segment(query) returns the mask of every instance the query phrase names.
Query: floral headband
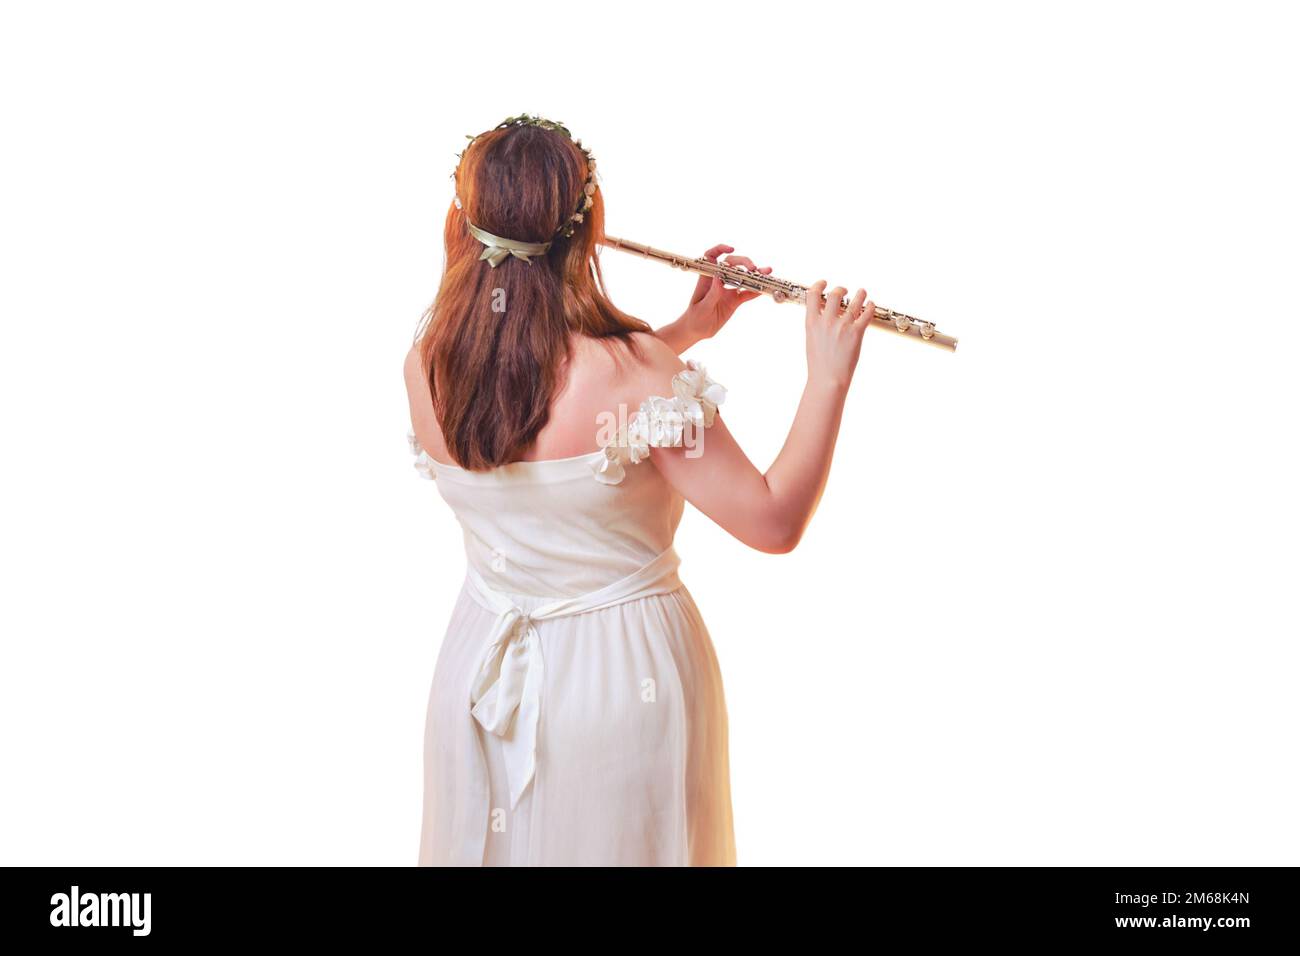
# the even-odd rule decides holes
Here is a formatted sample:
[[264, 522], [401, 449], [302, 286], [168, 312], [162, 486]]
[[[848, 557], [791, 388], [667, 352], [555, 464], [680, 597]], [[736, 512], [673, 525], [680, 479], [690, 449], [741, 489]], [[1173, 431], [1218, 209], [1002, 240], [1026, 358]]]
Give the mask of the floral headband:
[[[589, 151], [562, 124], [529, 114], [522, 114], [504, 120], [487, 132], [518, 126], [530, 126], [562, 132], [581, 150], [587, 160], [587, 176], [577, 208], [556, 231], [556, 235], [570, 238], [584, 220], [586, 212], [593, 206], [596, 187], [596, 161]], [[470, 234], [486, 246], [479, 261], [487, 260], [493, 269], [510, 255], [529, 263], [530, 256], [543, 254], [551, 247], [551, 241], [540, 243], [525, 242], [496, 236], [481, 229], [467, 220]], [[482, 134], [466, 136], [470, 141], [465, 150]], [[454, 179], [459, 168], [459, 160], [464, 154], [463, 150], [458, 156], [458, 165], [451, 175]], [[454, 201], [457, 209], [464, 209], [457, 194]]]

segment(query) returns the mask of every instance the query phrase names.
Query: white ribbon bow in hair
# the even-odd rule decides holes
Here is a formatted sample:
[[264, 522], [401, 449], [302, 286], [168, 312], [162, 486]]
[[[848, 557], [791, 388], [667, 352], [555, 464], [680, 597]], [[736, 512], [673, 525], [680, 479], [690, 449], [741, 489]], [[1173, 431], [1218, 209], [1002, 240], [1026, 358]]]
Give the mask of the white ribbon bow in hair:
[[487, 232], [472, 224], [468, 224], [469, 233], [486, 246], [479, 258], [480, 261], [487, 260], [492, 268], [496, 268], [507, 256], [513, 256], [528, 263], [531, 256], [544, 254], [552, 243], [532, 243], [502, 238]]

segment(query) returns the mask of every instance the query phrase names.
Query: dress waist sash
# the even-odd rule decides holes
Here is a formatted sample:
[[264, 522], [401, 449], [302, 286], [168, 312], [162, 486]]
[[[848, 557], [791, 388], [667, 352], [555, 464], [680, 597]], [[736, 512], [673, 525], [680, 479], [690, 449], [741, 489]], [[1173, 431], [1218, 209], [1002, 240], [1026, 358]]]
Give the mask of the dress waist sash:
[[537, 733], [544, 679], [544, 662], [537, 626], [540, 622], [592, 612], [649, 596], [671, 592], [681, 586], [677, 571], [681, 559], [671, 546], [636, 572], [603, 588], [581, 596], [557, 600], [525, 612], [509, 596], [490, 587], [472, 565], [467, 568], [467, 590], [476, 603], [498, 616], [486, 640], [484, 652], [470, 694], [471, 714], [485, 730], [501, 738], [512, 811], [535, 774]]

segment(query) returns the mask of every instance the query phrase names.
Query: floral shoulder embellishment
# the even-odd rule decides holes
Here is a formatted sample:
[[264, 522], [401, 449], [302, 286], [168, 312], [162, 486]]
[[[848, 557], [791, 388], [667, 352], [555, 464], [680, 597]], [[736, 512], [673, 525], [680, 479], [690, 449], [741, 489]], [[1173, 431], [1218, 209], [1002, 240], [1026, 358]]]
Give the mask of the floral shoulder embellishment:
[[416, 456], [413, 465], [418, 474], [425, 479], [436, 480], [436, 474], [433, 461], [423, 449], [413, 432], [408, 431], [407, 435], [409, 448], [412, 455]]
[[651, 447], [679, 447], [694, 430], [711, 426], [726, 395], [726, 389], [708, 377], [704, 366], [694, 361], [688, 361], [687, 368], [678, 372], [672, 379], [672, 397], [651, 396], [620, 426], [617, 435], [602, 448], [603, 453], [594, 466], [595, 479], [604, 484], [619, 484], [625, 477], [625, 465], [638, 463], [649, 457]]

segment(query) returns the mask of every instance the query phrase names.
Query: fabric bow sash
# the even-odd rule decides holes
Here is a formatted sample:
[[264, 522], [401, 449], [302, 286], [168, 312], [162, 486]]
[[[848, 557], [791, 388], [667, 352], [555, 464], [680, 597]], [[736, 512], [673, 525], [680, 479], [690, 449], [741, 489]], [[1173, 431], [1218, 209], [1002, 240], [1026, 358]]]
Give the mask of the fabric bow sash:
[[671, 546], [639, 570], [595, 592], [547, 603], [526, 612], [507, 595], [490, 587], [472, 564], [467, 569], [467, 583], [470, 595], [482, 607], [497, 614], [470, 691], [470, 713], [485, 731], [501, 738], [512, 812], [536, 772], [538, 731], [545, 672], [538, 622], [587, 613], [653, 595], [668, 593], [682, 586], [676, 571], [681, 560]]
[[531, 616], [512, 604], [500, 612], [488, 641], [488, 646], [471, 692], [472, 715], [486, 731], [501, 738], [512, 811], [516, 806], [535, 770], [536, 741], [544, 666], [539, 638]]

